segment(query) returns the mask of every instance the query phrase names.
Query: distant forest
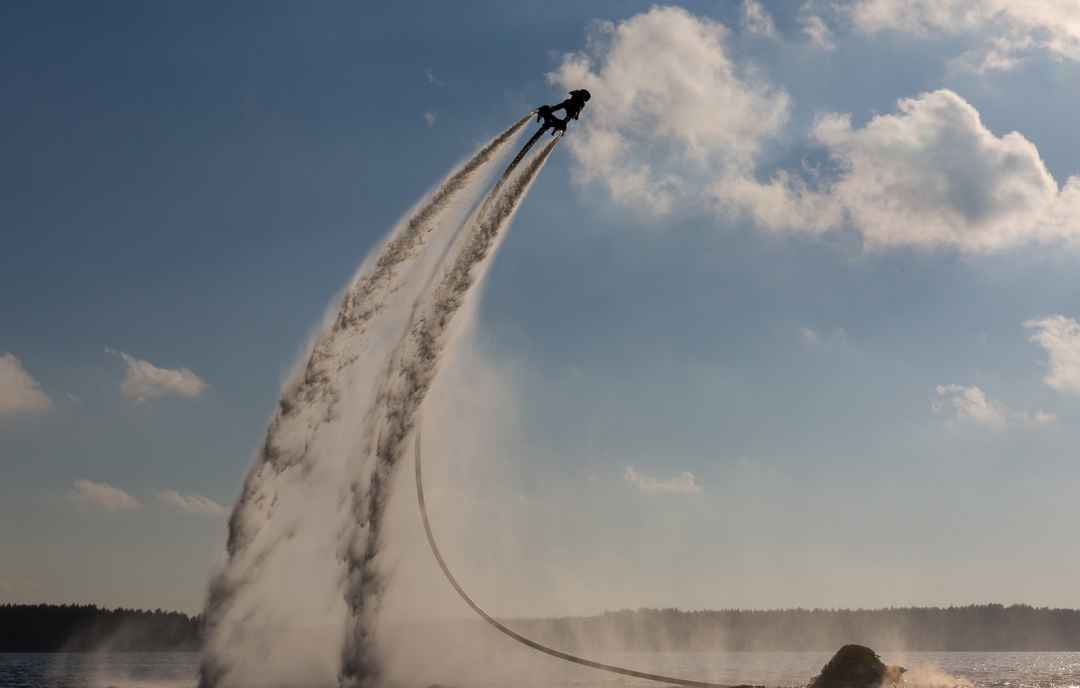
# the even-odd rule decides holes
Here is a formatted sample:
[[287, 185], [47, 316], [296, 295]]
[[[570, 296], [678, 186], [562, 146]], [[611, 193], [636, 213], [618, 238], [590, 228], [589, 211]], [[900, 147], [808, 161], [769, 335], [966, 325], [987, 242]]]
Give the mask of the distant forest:
[[509, 623], [517, 630], [556, 647], [571, 649], [734, 651], [749, 650], [834, 651], [846, 643], [858, 643], [880, 650], [945, 651], [1059, 651], [1080, 650], [1080, 610], [1039, 608], [1023, 605], [988, 604], [945, 608], [923, 607], [864, 610], [829, 610], [825, 609], [685, 611], [673, 609], [608, 612], [598, 616], [556, 619], [517, 620]]
[[117, 609], [110, 610], [91, 605], [8, 605], [0, 605], [0, 652], [41, 652], [106, 650], [111, 651], [167, 651], [198, 650], [201, 646], [201, 617], [192, 617], [176, 612]]
[[[1028, 606], [992, 604], [942, 608], [925, 607], [866, 610], [748, 610], [692, 611], [646, 609], [610, 612], [595, 616], [552, 619], [506, 619], [515, 630], [567, 651], [613, 650], [730, 651], [749, 650], [832, 651], [847, 643], [865, 644], [877, 650], [950, 651], [1080, 651], [1080, 610], [1037, 608]], [[0, 652], [199, 650], [201, 645], [202, 619], [175, 612], [99, 608], [92, 605], [7, 605], [0, 605]]]

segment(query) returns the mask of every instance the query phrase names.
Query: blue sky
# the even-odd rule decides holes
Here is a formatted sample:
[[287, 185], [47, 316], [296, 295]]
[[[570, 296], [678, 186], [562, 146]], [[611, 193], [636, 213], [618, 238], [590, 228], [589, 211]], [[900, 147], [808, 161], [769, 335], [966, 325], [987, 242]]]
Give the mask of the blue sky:
[[[559, 613], [634, 606], [842, 606], [996, 601], [1079, 606], [1075, 585], [1080, 391], [1079, 191], [1080, 141], [1075, 135], [1080, 69], [1080, 19], [1066, 1], [1011, 7], [993, 0], [935, 3], [853, 0], [848, 3], [687, 3], [681, 9], [638, 3], [407, 5], [190, 3], [174, 6], [8, 3], [0, 12], [2, 184], [0, 212], [0, 433], [0, 599], [196, 609], [225, 542], [224, 517], [265, 428], [283, 376], [334, 295], [396, 219], [455, 162], [521, 114], [582, 81], [594, 98], [521, 209], [487, 283], [475, 342], [485, 365], [509, 387], [516, 419], [505, 468], [470, 476], [475, 519], [501, 522], [499, 559], [476, 541], [460, 545], [509, 591], [495, 605], [503, 613]], [[483, 496], [520, 507], [493, 520]]]

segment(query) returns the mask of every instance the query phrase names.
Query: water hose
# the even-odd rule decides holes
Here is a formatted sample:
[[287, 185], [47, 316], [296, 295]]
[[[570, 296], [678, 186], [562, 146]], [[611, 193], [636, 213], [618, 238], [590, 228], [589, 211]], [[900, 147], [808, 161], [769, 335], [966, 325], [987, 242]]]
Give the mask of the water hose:
[[446, 579], [466, 604], [478, 615], [497, 630], [514, 640], [532, 649], [568, 662], [599, 670], [626, 676], [693, 688], [763, 688], [765, 687], [745, 684], [733, 685], [692, 680], [650, 673], [594, 661], [552, 648], [526, 637], [508, 627], [488, 614], [468, 595], [455, 578], [442, 556], [431, 528], [425, 502], [422, 477], [421, 438], [420, 426], [422, 421], [418, 419], [414, 435], [414, 449], [415, 479], [418, 504], [429, 546]]

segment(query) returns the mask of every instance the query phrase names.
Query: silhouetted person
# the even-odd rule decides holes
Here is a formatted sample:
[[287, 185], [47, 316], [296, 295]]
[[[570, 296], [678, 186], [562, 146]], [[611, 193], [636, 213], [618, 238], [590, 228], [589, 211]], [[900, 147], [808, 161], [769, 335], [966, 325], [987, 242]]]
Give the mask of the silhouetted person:
[[[530, 143], [526, 145], [526, 150], [541, 133], [550, 129], [553, 137], [557, 132], [566, 132], [567, 123], [572, 120], [577, 120], [586, 103], [591, 97], [587, 90], [582, 89], [570, 91], [570, 97], [555, 106], [543, 105], [536, 110], [537, 120], [543, 122], [542, 128]], [[554, 113], [559, 110], [563, 110], [566, 114], [566, 118], [558, 118]]]
[[584, 89], [570, 91], [570, 97], [550, 108], [552, 113], [562, 109], [566, 114], [566, 121], [572, 119], [577, 120], [586, 103], [591, 97], [590, 93]]

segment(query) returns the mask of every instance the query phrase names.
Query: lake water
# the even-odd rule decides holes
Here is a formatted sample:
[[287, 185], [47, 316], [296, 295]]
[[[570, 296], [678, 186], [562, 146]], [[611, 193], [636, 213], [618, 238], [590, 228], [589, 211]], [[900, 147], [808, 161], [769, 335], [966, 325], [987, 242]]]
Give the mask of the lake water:
[[[0, 688], [160, 688], [195, 685], [199, 657], [197, 653], [37, 654], [0, 654]], [[1080, 652], [1060, 653], [882, 653], [884, 660], [909, 667], [913, 685], [929, 688], [950, 688], [955, 685], [995, 688], [1080, 688]], [[642, 669], [669, 672], [688, 677], [706, 677], [701, 672], [708, 666], [707, 680], [729, 683], [751, 682], [773, 686], [804, 686], [829, 658], [830, 653], [784, 652], [743, 652], [715, 654], [683, 653], [626, 655], [619, 659]], [[552, 686], [572, 686], [576, 688], [659, 685], [600, 674], [587, 670], [557, 671]], [[494, 682], [496, 670], [492, 674], [493, 686], [509, 687], [504, 675]], [[527, 683], [537, 685], [536, 677], [532, 676]]]

